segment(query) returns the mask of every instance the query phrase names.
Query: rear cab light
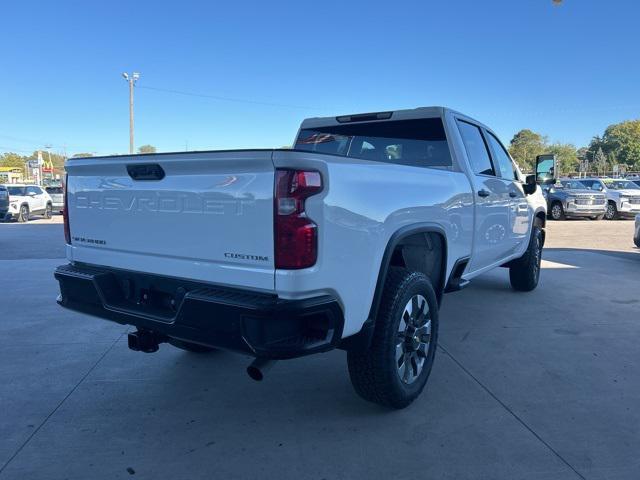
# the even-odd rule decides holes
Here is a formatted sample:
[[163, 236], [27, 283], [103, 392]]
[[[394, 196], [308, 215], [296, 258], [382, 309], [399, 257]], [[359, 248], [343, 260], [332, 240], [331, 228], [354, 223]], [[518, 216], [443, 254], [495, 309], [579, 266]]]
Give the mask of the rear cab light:
[[280, 269], [301, 269], [313, 266], [317, 262], [318, 244], [317, 224], [307, 216], [305, 205], [306, 199], [321, 192], [323, 188], [321, 173], [314, 171], [277, 169], [275, 177], [274, 216], [274, 246], [275, 268]]

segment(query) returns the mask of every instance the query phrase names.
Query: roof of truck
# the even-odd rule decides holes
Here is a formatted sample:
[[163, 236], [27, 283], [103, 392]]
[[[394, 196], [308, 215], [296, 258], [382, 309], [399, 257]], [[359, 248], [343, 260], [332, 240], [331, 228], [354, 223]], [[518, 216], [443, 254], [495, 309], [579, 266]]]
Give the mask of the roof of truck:
[[488, 128], [480, 122], [458, 111], [442, 106], [426, 106], [412, 109], [393, 110], [365, 113], [342, 115], [327, 117], [311, 117], [303, 120], [300, 128], [309, 128], [355, 122], [375, 121], [384, 120], [402, 120], [426, 118], [442, 117], [448, 112], [467, 119]]

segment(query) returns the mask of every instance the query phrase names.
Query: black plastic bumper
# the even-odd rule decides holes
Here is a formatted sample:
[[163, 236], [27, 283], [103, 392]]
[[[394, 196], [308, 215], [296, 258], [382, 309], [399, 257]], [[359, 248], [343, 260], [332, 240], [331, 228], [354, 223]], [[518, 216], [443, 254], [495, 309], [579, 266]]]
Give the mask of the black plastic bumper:
[[75, 264], [57, 267], [54, 277], [59, 281], [61, 293], [57, 301], [63, 307], [123, 324], [131, 325], [166, 336], [211, 347], [226, 349], [272, 359], [287, 359], [330, 350], [340, 343], [344, 322], [343, 312], [335, 298], [324, 296], [301, 300], [283, 300], [274, 295], [217, 287], [206, 284], [173, 278], [93, 266]]

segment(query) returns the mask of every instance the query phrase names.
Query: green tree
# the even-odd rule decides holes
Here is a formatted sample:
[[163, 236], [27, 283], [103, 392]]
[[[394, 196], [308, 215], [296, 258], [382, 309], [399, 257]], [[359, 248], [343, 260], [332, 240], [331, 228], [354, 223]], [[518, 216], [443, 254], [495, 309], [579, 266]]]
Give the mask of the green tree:
[[138, 152], [139, 154], [152, 153], [156, 153], [157, 151], [156, 147], [152, 145], [148, 144], [144, 144], [146, 145], [143, 145], [138, 148]]
[[520, 168], [525, 171], [532, 171], [536, 156], [546, 153], [547, 142], [547, 138], [540, 134], [524, 128], [515, 134], [510, 143], [509, 152]]
[[7, 167], [20, 168], [24, 176], [26, 174], [25, 165], [27, 158], [16, 153], [8, 152], [0, 155], [0, 166]]
[[599, 146], [594, 157], [594, 163], [597, 170], [599, 174], [605, 174], [607, 167], [607, 158], [602, 148]]
[[631, 120], [611, 125], [606, 129], [602, 138], [602, 145], [603, 152], [611, 158], [612, 154], [617, 163], [624, 164], [631, 167], [640, 168], [640, 120]]
[[573, 172], [577, 172], [579, 169], [579, 165], [578, 152], [575, 146], [571, 144], [565, 144], [557, 142], [550, 145], [546, 148], [546, 153], [552, 154], [556, 154], [557, 166], [558, 170], [556, 173], [557, 176]]
[[589, 148], [590, 147], [586, 146], [578, 149], [576, 153], [578, 161], [578, 167], [579, 169], [581, 165], [586, 169], [583, 171], [588, 171], [591, 161], [589, 157]]

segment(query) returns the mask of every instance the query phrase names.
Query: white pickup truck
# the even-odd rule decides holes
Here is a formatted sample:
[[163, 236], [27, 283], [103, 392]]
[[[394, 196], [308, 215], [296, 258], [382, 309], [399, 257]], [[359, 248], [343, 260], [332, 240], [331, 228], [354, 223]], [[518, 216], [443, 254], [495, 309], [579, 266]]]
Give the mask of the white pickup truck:
[[495, 267], [508, 267], [514, 290], [531, 291], [538, 283], [547, 204], [535, 180], [543, 171], [524, 179], [495, 134], [484, 125], [460, 113], [439, 106], [409, 110], [309, 119], [303, 121], [292, 149], [212, 151], [69, 159], [66, 166], [65, 234], [68, 263], [55, 271], [61, 292], [57, 302], [64, 307], [138, 328], [128, 336], [131, 349], [153, 353], [163, 341], [193, 352], [223, 348], [257, 357], [247, 371], [258, 380], [275, 360], [293, 358], [340, 348], [346, 350], [350, 377], [357, 393], [367, 400], [394, 408], [404, 408], [422, 392], [432, 367], [438, 336], [438, 311], [444, 293], [461, 289], [474, 277]]

